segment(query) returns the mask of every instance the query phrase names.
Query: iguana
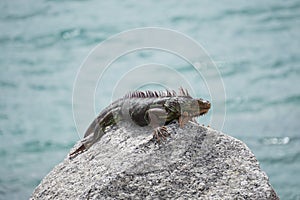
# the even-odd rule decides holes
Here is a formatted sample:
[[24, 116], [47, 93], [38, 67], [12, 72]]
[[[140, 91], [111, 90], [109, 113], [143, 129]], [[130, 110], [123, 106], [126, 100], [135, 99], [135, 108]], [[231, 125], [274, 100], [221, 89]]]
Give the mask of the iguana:
[[91, 124], [85, 133], [85, 134], [80, 146], [73, 152], [69, 154], [69, 158], [75, 157], [82, 152], [87, 150], [103, 136], [107, 127], [113, 126], [122, 121], [130, 121], [142, 127], [145, 126], [150, 126], [154, 129], [153, 133], [153, 137], [159, 142], [161, 138], [164, 139], [169, 135], [166, 126], [177, 119], [181, 128], [189, 121], [194, 119], [194, 118], [207, 113], [210, 108], [210, 102], [199, 98], [195, 99], [190, 96], [187, 90], [180, 88], [178, 94], [174, 91], [134, 91], [115, 101], [103, 110]]

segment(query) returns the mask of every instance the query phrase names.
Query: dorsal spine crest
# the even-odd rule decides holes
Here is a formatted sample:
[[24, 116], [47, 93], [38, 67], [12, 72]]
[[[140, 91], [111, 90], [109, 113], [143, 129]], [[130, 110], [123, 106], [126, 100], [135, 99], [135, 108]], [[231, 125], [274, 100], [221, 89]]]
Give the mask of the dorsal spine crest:
[[177, 94], [174, 90], [158, 91], [148, 91], [150, 90], [142, 91], [137, 91], [131, 92], [125, 95], [124, 98], [152, 98], [167, 97], [171, 97], [182, 96], [191, 97], [187, 89], [183, 89], [181, 86], [179, 89], [179, 94]]

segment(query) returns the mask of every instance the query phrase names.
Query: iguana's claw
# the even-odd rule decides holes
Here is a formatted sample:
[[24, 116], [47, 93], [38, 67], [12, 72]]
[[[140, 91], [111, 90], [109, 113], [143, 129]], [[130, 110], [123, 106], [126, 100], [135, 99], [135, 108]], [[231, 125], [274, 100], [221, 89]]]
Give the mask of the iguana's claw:
[[163, 127], [158, 127], [154, 130], [153, 134], [154, 140], [155, 138], [157, 142], [160, 143], [161, 139], [166, 140], [167, 137], [171, 135], [170, 134], [165, 126], [161, 126]]

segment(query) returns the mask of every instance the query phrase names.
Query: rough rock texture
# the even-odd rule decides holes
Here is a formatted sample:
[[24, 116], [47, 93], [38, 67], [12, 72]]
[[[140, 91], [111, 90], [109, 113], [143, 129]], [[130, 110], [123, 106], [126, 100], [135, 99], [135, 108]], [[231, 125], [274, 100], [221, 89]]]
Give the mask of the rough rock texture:
[[106, 135], [90, 149], [72, 160], [67, 158], [50, 172], [37, 187], [33, 193], [31, 199], [169, 199], [275, 199], [279, 199], [271, 186], [265, 173], [260, 169], [258, 161], [245, 144], [238, 140], [215, 130], [190, 123], [183, 129], [179, 128], [177, 124], [173, 124], [167, 127], [171, 133], [171, 137], [161, 144], [157, 144], [152, 138], [151, 130], [147, 128], [134, 127], [124, 124], [108, 131]]

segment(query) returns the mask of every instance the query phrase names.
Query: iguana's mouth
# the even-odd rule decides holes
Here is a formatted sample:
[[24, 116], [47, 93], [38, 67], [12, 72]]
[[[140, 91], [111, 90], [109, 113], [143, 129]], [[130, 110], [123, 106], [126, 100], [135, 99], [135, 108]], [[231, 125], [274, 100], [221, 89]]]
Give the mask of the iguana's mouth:
[[203, 100], [198, 100], [199, 108], [200, 115], [202, 115], [208, 112], [208, 111], [211, 107], [211, 106], [210, 102]]

